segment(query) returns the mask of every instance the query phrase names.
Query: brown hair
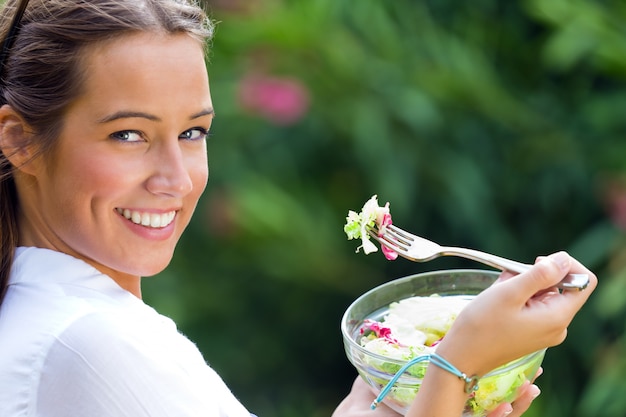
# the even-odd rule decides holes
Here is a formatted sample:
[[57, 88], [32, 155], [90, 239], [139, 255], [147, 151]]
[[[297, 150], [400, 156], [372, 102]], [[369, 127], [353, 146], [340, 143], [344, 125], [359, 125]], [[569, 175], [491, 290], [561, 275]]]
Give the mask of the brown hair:
[[[137, 32], [155, 32], [172, 34], [187, 33], [202, 42], [209, 40], [213, 33], [213, 25], [199, 6], [192, 0], [30, 0], [20, 23], [0, 72], [0, 105], [8, 104], [18, 113], [32, 130], [39, 152], [45, 153], [51, 150], [62, 127], [63, 117], [70, 104], [80, 93], [82, 86], [81, 59], [83, 50], [91, 45]], [[18, 239], [18, 205], [11, 165], [4, 154], [0, 151], [0, 303], [5, 291]], [[1, 39], [6, 39], [18, 6], [19, 0], [8, 0], [0, 13], [0, 29]]]

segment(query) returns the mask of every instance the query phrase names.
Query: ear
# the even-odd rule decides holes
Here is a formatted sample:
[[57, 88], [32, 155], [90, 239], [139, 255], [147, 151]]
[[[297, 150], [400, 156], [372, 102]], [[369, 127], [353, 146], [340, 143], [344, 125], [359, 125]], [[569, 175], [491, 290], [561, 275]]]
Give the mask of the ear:
[[0, 150], [13, 166], [18, 170], [31, 174], [34, 168], [32, 163], [36, 155], [36, 147], [32, 141], [33, 137], [31, 130], [21, 116], [10, 106], [6, 104], [0, 107]]

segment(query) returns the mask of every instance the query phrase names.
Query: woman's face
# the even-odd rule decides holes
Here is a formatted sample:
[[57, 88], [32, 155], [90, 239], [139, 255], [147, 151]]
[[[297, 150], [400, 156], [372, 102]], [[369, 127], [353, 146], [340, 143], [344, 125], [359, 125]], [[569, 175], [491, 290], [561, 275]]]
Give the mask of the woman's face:
[[178, 240], [189, 221], [208, 179], [206, 136], [214, 117], [202, 45], [187, 35], [134, 34], [101, 45], [88, 51], [83, 62], [85, 78], [82, 93], [68, 110], [60, 136], [53, 152], [35, 161], [31, 185], [21, 190], [23, 212], [20, 243], [58, 250], [85, 260], [132, 292], [138, 292], [139, 277], [159, 273], [169, 263]]

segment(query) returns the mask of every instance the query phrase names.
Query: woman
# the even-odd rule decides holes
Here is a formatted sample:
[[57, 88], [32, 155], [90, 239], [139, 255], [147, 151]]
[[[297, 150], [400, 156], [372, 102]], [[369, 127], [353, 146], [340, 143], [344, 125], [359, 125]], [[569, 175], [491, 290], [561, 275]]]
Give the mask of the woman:
[[[198, 7], [184, 0], [30, 0], [22, 17], [19, 8], [27, 2], [8, 0], [0, 16], [3, 40], [0, 94], [0, 239], [0, 282], [3, 299], [0, 310], [0, 416], [30, 416], [130, 416], [250, 416], [204, 359], [196, 347], [177, 331], [173, 323], [141, 302], [140, 277], [157, 274], [166, 267], [206, 185], [208, 172], [205, 140], [214, 115], [204, 57], [204, 44], [212, 35], [212, 25]], [[587, 292], [560, 295], [550, 290], [534, 297], [571, 271], [591, 273], [564, 253], [549, 256], [529, 272], [492, 287], [460, 317], [440, 351], [459, 368], [479, 375], [512, 358], [562, 341], [567, 325], [595, 285], [595, 276]], [[445, 395], [446, 401], [436, 401], [427, 409], [432, 416], [458, 416], [466, 396], [457, 378], [436, 367], [430, 373], [410, 415], [422, 416], [427, 399]], [[336, 417], [393, 415], [385, 406], [369, 412], [370, 395], [359, 381], [336, 412]], [[520, 416], [537, 392], [531, 387], [520, 398], [513, 412]], [[479, 336], [494, 340], [485, 356], [484, 347], [471, 344]], [[491, 416], [505, 415], [511, 408], [507, 404]]]

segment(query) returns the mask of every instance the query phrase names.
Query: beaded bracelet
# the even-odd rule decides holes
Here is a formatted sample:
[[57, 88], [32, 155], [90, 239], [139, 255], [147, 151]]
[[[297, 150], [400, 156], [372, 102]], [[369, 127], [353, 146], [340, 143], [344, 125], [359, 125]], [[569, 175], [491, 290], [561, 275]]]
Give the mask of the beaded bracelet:
[[401, 367], [381, 391], [376, 399], [371, 403], [371, 409], [374, 410], [390, 391], [393, 387], [393, 386], [402, 375], [405, 372], [412, 366], [420, 362], [427, 361], [453, 374], [465, 382], [464, 392], [470, 394], [478, 390], [478, 383], [479, 379], [477, 375], [469, 376], [460, 371], [449, 362], [442, 357], [434, 353], [432, 354], [422, 355], [414, 358]]

